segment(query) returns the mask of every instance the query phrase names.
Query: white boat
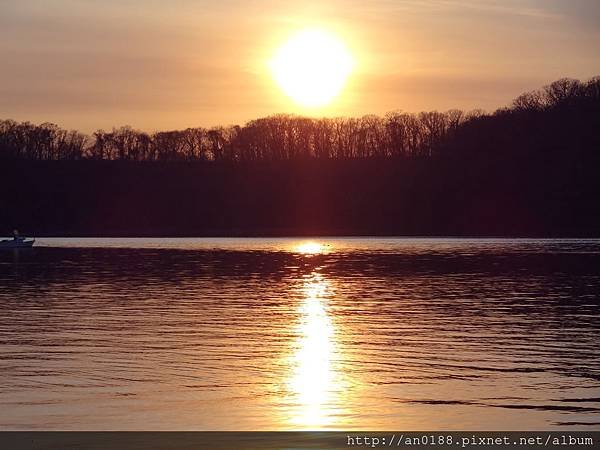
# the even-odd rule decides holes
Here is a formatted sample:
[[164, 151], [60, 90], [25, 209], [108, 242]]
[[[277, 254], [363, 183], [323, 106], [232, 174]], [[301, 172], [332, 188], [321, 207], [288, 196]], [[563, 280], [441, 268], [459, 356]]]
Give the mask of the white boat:
[[36, 240], [34, 239], [27, 240], [23, 238], [17, 238], [15, 239], [8, 239], [0, 241], [0, 249], [8, 249], [27, 248], [31, 248]]

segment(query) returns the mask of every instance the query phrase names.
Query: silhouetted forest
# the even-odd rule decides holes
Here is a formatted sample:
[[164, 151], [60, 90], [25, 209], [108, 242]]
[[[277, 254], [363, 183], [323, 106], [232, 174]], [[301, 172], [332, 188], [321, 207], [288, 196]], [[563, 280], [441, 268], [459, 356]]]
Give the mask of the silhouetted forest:
[[423, 112], [416, 114], [393, 112], [383, 117], [369, 115], [359, 118], [313, 118], [279, 115], [253, 120], [242, 126], [203, 128], [147, 133], [125, 126], [108, 132], [99, 130], [89, 136], [47, 123], [37, 125], [0, 120], [0, 161], [3, 167], [0, 225], [8, 231], [14, 226], [29, 234], [78, 235], [285, 235], [328, 234], [569, 236], [574, 235], [600, 235], [599, 181], [600, 145], [600, 76], [585, 82], [565, 78], [516, 98], [510, 106], [488, 114], [478, 111]]

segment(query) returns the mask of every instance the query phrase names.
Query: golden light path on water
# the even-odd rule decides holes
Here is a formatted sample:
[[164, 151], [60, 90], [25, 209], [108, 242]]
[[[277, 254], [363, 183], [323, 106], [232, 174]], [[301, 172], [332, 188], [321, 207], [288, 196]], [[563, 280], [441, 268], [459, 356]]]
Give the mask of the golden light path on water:
[[297, 347], [293, 359], [294, 372], [290, 384], [291, 391], [296, 395], [296, 401], [299, 406], [297, 413], [293, 420], [294, 425], [309, 428], [319, 428], [328, 425], [327, 405], [331, 403], [334, 392], [335, 374], [332, 368], [332, 360], [335, 350], [334, 328], [326, 309], [325, 298], [328, 288], [328, 284], [319, 273], [313, 273], [305, 282], [304, 288], [305, 298], [303, 302], [299, 307], [300, 319]]
[[[336, 344], [336, 332], [334, 323], [328, 312], [328, 301], [334, 294], [333, 285], [316, 270], [304, 278], [301, 286], [303, 299], [298, 306], [299, 321], [292, 359], [293, 373], [288, 385], [295, 398], [296, 409], [290, 423], [295, 427], [306, 429], [322, 429], [333, 425], [333, 416], [336, 412], [332, 410], [332, 405], [339, 404], [338, 398], [342, 381], [335, 368], [335, 363], [339, 350]], [[296, 245], [295, 251], [309, 256], [326, 252], [326, 247], [318, 242], [308, 241]]]
[[[600, 240], [325, 238], [266, 239], [86, 239], [42, 238], [36, 252], [0, 254], [0, 330], [5, 336], [0, 358], [1, 369], [0, 422], [6, 430], [203, 430], [242, 431], [444, 429], [499, 430], [589, 430], [598, 417], [600, 360], [597, 350], [598, 305], [592, 301], [600, 295], [600, 275], [591, 268], [600, 266]], [[552, 258], [552, 265], [540, 265], [540, 258]]]

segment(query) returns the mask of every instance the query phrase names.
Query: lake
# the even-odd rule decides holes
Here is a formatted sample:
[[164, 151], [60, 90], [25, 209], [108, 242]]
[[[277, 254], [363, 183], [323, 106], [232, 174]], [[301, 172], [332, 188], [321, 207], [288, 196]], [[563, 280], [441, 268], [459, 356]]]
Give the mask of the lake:
[[328, 238], [298, 239], [85, 239], [40, 238], [33, 250], [0, 252], [0, 429], [7, 430], [366, 430], [455, 430], [596, 429], [600, 424], [600, 240]]

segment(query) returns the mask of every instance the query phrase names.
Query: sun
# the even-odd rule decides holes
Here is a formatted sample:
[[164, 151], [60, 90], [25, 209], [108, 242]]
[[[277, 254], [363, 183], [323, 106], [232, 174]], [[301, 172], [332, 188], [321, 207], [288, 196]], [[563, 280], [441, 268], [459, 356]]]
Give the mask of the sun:
[[287, 40], [276, 52], [270, 62], [270, 66], [273, 77], [284, 93], [300, 106], [311, 108], [321, 107], [331, 102], [342, 90], [353, 68], [354, 62], [352, 57], [344, 42], [333, 34], [322, 30], [314, 29], [307, 29], [296, 33]]

